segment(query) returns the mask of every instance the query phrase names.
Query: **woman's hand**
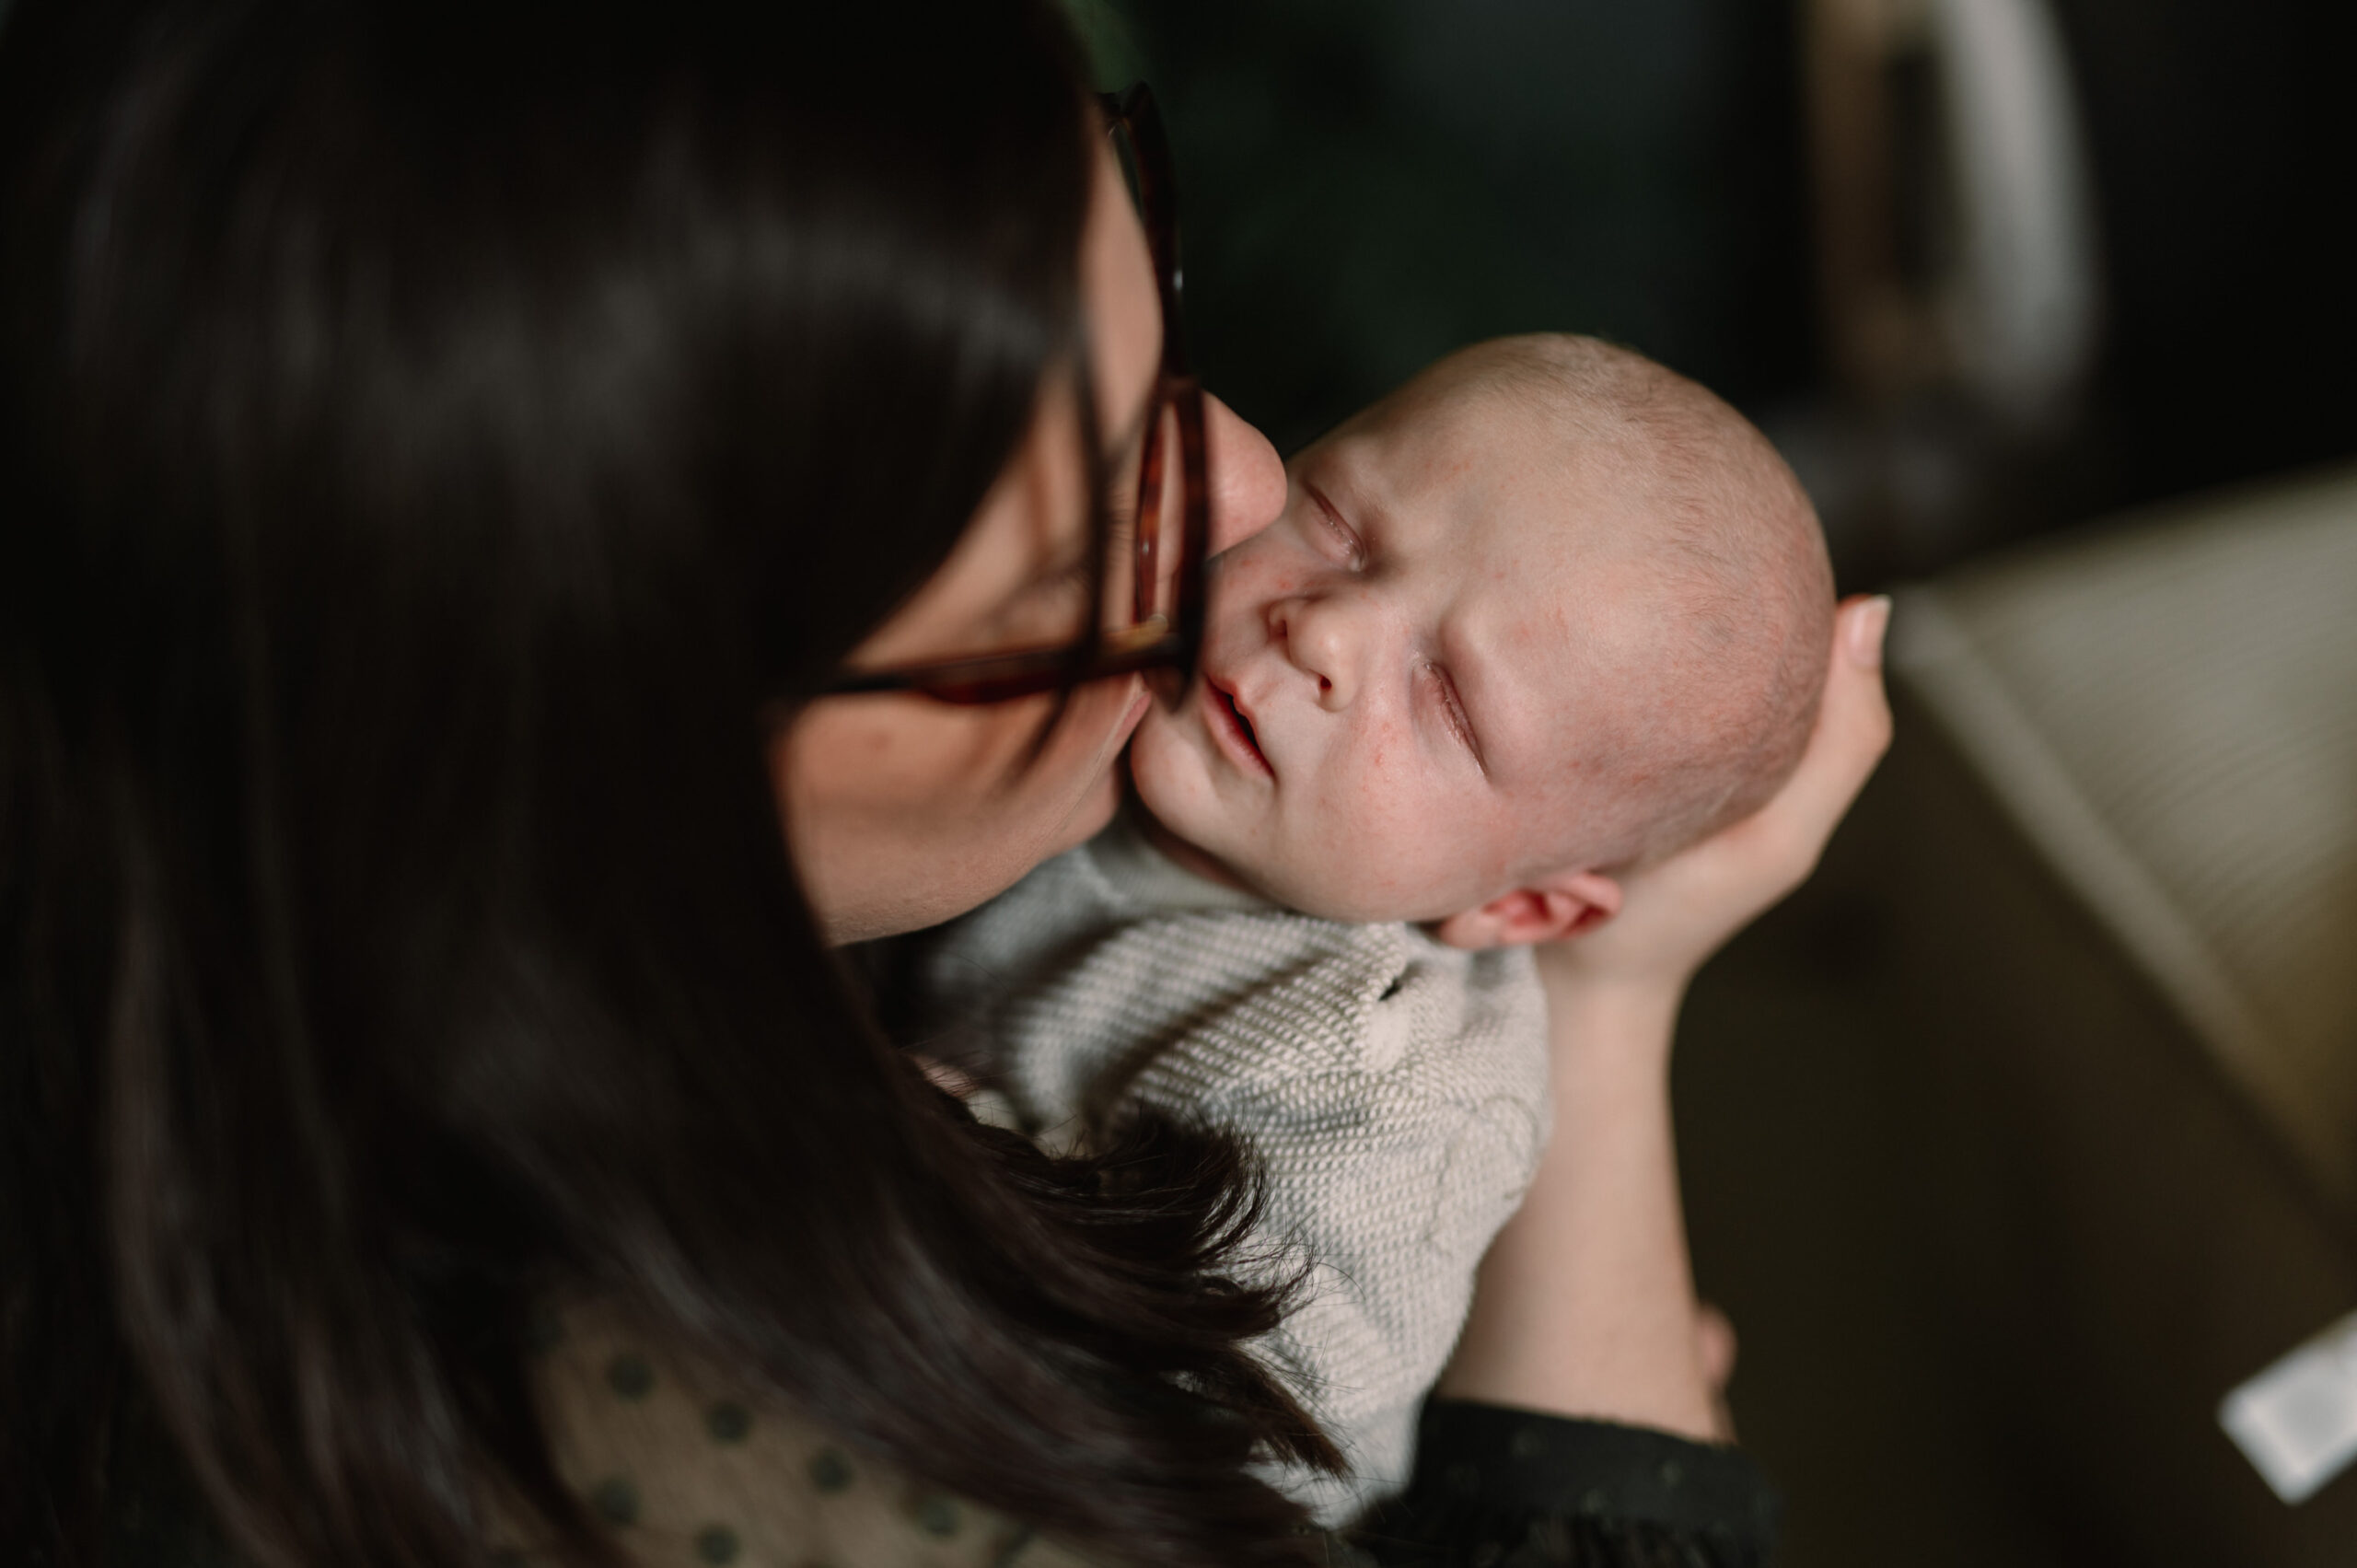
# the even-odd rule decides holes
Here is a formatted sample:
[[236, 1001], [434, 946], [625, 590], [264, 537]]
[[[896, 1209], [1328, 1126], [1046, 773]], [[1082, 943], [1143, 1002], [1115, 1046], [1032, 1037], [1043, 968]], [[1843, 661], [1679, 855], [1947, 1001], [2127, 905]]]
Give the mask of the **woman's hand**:
[[1615, 918], [1574, 938], [1541, 947], [1538, 960], [1553, 974], [1585, 989], [1604, 987], [1674, 1008], [1694, 972], [1731, 936], [1800, 885], [1814, 869], [1828, 841], [1888, 745], [1892, 723], [1881, 677], [1881, 653], [1891, 601], [1876, 597], [1851, 599], [1840, 610], [1820, 714], [1802, 761], [1780, 792], [1757, 813], [1631, 877], [1624, 885], [1622, 904]]
[[1549, 1014], [1555, 1131], [1524, 1203], [1484, 1256], [1470, 1317], [1438, 1388], [1443, 1396], [1650, 1427], [1708, 1442], [1732, 1435], [1721, 1392], [1732, 1364], [1732, 1330], [1695, 1301], [1678, 1189], [1666, 1066], [1678, 1007], [1690, 976], [1731, 935], [1804, 880], [1889, 741], [1890, 718], [1880, 679], [1880, 652], [1889, 602], [1876, 598], [1842, 608], [1821, 714], [1804, 759], [1789, 783], [1757, 814], [1631, 878], [1620, 914], [1597, 929], [1537, 949]]

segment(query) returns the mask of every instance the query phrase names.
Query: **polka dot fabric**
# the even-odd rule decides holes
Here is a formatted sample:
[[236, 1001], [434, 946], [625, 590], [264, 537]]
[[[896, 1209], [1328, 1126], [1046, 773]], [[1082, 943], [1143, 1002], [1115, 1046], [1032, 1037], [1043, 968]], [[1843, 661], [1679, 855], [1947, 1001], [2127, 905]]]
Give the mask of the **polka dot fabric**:
[[[710, 1375], [639, 1342], [610, 1313], [579, 1308], [550, 1321], [540, 1333], [536, 1375], [560, 1475], [636, 1568], [1092, 1568], [1092, 1561], [1035, 1535], [1028, 1527], [962, 1498], [949, 1496], [841, 1442], [792, 1411], [761, 1404]], [[501, 1528], [498, 1562], [519, 1568], [556, 1564], [560, 1557], [525, 1529]]]

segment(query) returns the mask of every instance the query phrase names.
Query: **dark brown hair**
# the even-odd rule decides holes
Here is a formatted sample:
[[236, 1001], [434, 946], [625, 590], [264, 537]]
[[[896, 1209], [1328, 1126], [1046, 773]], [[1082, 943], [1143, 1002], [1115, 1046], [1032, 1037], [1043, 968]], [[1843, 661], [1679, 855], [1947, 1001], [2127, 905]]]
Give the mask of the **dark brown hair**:
[[444, 0], [25, 0], [0, 41], [0, 1557], [96, 1562], [129, 1421], [159, 1430], [229, 1541], [265, 1564], [448, 1564], [482, 1555], [472, 1500], [487, 1469], [578, 1528], [552, 1478], [522, 1366], [531, 1313], [556, 1292], [590, 1293], [929, 1479], [1138, 1564], [1296, 1561], [1300, 1511], [1245, 1471], [1254, 1453], [1331, 1454], [1238, 1343], [1275, 1321], [1277, 1296], [1221, 1281], [1251, 1220], [1236, 1151], [1165, 1130], [1094, 1163], [1057, 1163], [972, 1122], [885, 1046], [797, 893], [761, 763], [760, 714], [797, 700], [943, 560], [1028, 422], [1042, 377], [1082, 354], [1076, 273], [1090, 157], [1070, 42], [1041, 0], [865, 6], [448, 4]]

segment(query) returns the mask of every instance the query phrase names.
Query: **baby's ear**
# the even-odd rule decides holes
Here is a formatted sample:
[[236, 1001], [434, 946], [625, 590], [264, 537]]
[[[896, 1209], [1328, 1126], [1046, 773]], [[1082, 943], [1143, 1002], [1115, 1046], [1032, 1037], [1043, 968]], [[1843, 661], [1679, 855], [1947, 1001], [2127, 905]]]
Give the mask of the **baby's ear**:
[[1446, 945], [1469, 949], [1527, 945], [1569, 937], [1599, 925], [1618, 912], [1621, 900], [1621, 888], [1613, 878], [1590, 870], [1549, 879], [1543, 885], [1515, 889], [1479, 907], [1447, 917], [1432, 926], [1433, 935]]

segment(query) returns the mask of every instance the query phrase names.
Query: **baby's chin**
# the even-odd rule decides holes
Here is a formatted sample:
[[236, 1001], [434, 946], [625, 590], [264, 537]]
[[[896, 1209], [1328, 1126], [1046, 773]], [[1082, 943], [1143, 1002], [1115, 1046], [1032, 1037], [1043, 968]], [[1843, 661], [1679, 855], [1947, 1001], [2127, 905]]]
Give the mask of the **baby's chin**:
[[1134, 800], [1151, 820], [1165, 854], [1199, 874], [1245, 889], [1286, 908], [1339, 921], [1364, 923], [1399, 919], [1330, 866], [1306, 868], [1292, 864], [1292, 857], [1244, 849], [1237, 827], [1221, 814], [1223, 804], [1213, 792], [1197, 787], [1203, 782], [1199, 772], [1190, 780], [1188, 771], [1201, 765], [1181, 745], [1164, 748], [1169, 737], [1149, 738], [1147, 729], [1160, 714], [1143, 724], [1130, 751]]
[[1289, 910], [1356, 924], [1426, 921], [1446, 915], [1427, 888], [1419, 899], [1402, 889], [1415, 879], [1409, 868], [1384, 864], [1367, 844], [1349, 853], [1285, 842], [1280, 819], [1238, 820], [1236, 805], [1216, 787], [1212, 769], [1225, 764], [1205, 756], [1211, 743], [1183, 708], [1176, 716], [1157, 706], [1142, 721], [1132, 740], [1128, 760], [1135, 800], [1163, 832], [1225, 870], [1226, 877]]

